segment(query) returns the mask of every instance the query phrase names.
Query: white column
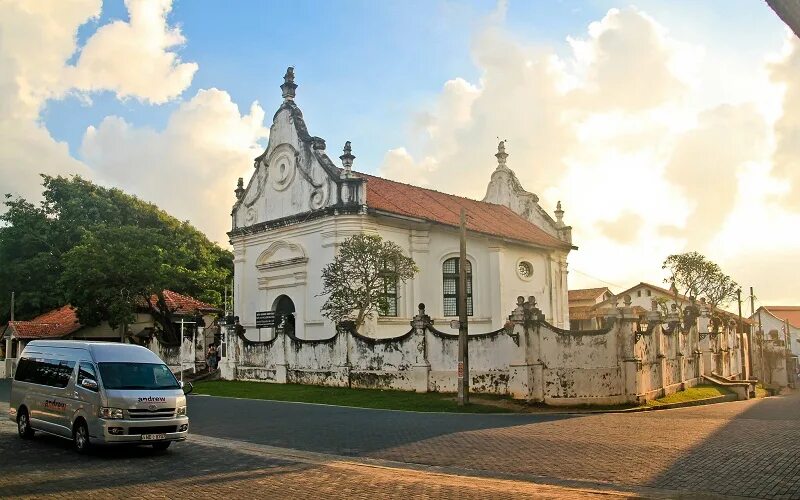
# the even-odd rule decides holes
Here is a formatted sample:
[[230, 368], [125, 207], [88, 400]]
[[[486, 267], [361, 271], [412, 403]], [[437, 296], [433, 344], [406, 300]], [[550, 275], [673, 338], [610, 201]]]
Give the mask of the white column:
[[511, 313], [510, 307], [508, 312], [503, 310], [503, 305], [504, 292], [503, 281], [501, 272], [503, 263], [503, 247], [499, 246], [489, 247], [489, 274], [490, 282], [486, 289], [486, 293], [491, 294], [487, 302], [490, 306], [491, 324], [491, 329], [494, 330], [501, 328], [505, 323], [505, 317]]

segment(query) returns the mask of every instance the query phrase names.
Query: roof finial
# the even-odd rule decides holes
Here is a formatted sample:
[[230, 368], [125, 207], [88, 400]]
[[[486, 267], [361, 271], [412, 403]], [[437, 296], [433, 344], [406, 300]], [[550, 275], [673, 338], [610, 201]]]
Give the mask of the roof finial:
[[340, 156], [340, 158], [344, 167], [344, 176], [351, 176], [351, 170], [353, 163], [353, 161], [356, 157], [352, 154], [351, 141], [346, 141], [343, 150], [344, 154]]
[[286, 71], [284, 78], [284, 82], [281, 86], [282, 93], [282, 97], [286, 100], [293, 100], [295, 96], [295, 91], [298, 85], [294, 83], [294, 68], [291, 66], [289, 66]]
[[506, 160], [509, 155], [505, 151], [505, 144], [506, 140], [501, 140], [498, 145], [498, 151], [495, 156], [498, 160], [498, 168], [506, 168]]
[[559, 228], [564, 226], [563, 218], [564, 212], [561, 205], [561, 201], [559, 201], [558, 200], [556, 209], [554, 213], [555, 213], [556, 217], [556, 224]]
[[235, 193], [237, 200], [241, 200], [244, 194], [243, 181], [243, 177], [239, 177], [237, 183], [237, 188], [235, 189]]

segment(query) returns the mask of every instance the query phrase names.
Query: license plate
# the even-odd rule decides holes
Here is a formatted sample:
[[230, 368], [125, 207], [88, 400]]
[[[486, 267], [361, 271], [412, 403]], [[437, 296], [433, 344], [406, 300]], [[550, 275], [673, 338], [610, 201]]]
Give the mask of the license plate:
[[166, 439], [166, 434], [144, 434], [141, 436], [141, 440], [146, 441], [150, 441], [161, 440]]

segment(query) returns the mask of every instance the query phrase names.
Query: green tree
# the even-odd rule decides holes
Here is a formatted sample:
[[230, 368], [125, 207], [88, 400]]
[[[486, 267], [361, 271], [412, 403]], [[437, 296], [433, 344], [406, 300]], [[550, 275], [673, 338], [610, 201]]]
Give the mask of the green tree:
[[[123, 319], [130, 311], [125, 300], [113, 301], [104, 306], [97, 301], [126, 296], [130, 290], [141, 290], [140, 281], [151, 281], [157, 294], [167, 288], [219, 306], [222, 301], [222, 292], [232, 273], [232, 254], [209, 240], [187, 222], [179, 221], [157, 207], [118, 190], [99, 186], [77, 176], [68, 178], [43, 176], [43, 201], [37, 206], [25, 200], [6, 196], [6, 211], [0, 218], [0, 322], [8, 320], [10, 291], [17, 292], [17, 318], [26, 319], [68, 302], [75, 306], [81, 319], [90, 325], [102, 320], [124, 323]], [[164, 267], [156, 279], [150, 270], [150, 259], [156, 259]], [[98, 285], [99, 291], [81, 290], [78, 283]], [[145, 247], [149, 253], [146, 259], [142, 254]], [[99, 270], [91, 269], [96, 262]]]
[[679, 293], [686, 296], [698, 298], [704, 296], [713, 308], [725, 305], [736, 296], [739, 285], [723, 272], [719, 265], [709, 260], [699, 252], [688, 252], [688, 253], [668, 255], [661, 268], [669, 271], [670, 276], [664, 282], [674, 284]]
[[388, 303], [384, 293], [386, 285], [394, 287], [410, 279], [419, 271], [413, 259], [404, 255], [402, 249], [395, 243], [383, 240], [379, 235], [354, 235], [345, 240], [340, 247], [338, 253], [332, 262], [322, 269], [323, 289], [321, 295], [327, 295], [328, 299], [322, 307], [322, 314], [337, 324], [344, 320], [353, 320], [357, 329], [361, 327], [368, 316], [387, 310]]

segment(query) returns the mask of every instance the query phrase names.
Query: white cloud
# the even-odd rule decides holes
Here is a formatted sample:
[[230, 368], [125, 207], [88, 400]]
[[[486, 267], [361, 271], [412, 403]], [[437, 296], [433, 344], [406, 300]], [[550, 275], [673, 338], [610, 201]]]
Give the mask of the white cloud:
[[[36, 201], [41, 195], [41, 180], [38, 174], [59, 175], [79, 174], [91, 178], [93, 173], [86, 164], [71, 156], [67, 144], [55, 140], [39, 119], [47, 100], [59, 99], [71, 93], [106, 90], [113, 90], [120, 99], [131, 96], [150, 102], [163, 102], [178, 95], [189, 86], [197, 65], [193, 63], [182, 63], [171, 49], [184, 41], [179, 29], [167, 25], [166, 19], [172, 2], [161, 0], [133, 0], [126, 2], [131, 18], [130, 23], [118, 21], [100, 27], [89, 37], [78, 58], [77, 66], [69, 66], [67, 62], [78, 49], [76, 37], [79, 27], [99, 17], [101, 10], [101, 0], [48, 1], [0, 0], [0, 193], [11, 193]], [[223, 136], [229, 144], [240, 130], [230, 127]]]
[[[800, 200], [800, 87], [789, 83], [800, 81], [800, 43], [793, 39], [772, 67], [756, 66], [747, 71], [716, 77], [713, 62], [720, 47], [692, 45], [673, 39], [666, 28], [641, 10], [615, 8], [587, 28], [587, 34], [567, 38], [570, 57], [560, 57], [549, 48], [524, 44], [506, 32], [498, 15], [474, 41], [472, 55], [482, 75], [476, 83], [454, 78], [444, 86], [438, 103], [417, 126], [427, 139], [420, 147], [395, 148], [385, 156], [382, 174], [481, 199], [493, 168], [497, 138], [508, 139], [509, 165], [528, 189], [541, 195], [543, 207], [551, 211], [558, 199], [563, 200], [567, 222], [573, 225], [575, 242], [581, 249], [570, 256], [574, 268], [622, 285], [646, 280], [661, 282], [661, 261], [669, 254], [696, 249], [719, 261], [736, 280], [759, 280], [762, 297], [787, 297], [786, 283], [747, 273], [736, 274], [752, 256], [744, 253], [767, 247], [777, 255], [787, 249], [800, 249], [799, 237], [779, 242], [780, 224], [799, 224], [798, 216], [775, 203], [776, 196], [783, 196], [791, 182], [793, 200]], [[570, 286], [597, 286], [598, 282], [573, 273]], [[775, 97], [776, 83], [785, 86], [782, 112]], [[758, 269], [785, 274], [776, 258], [774, 265], [764, 264]], [[768, 236], [746, 237], [755, 228]], [[772, 173], [769, 164], [776, 138]], [[736, 84], [718, 89], [728, 79]]]
[[231, 230], [229, 212], [237, 177], [247, 175], [252, 166], [252, 161], [263, 149], [257, 142], [268, 135], [268, 130], [263, 126], [264, 112], [257, 103], [253, 103], [248, 114], [242, 115], [227, 93], [218, 89], [201, 90], [190, 100], [184, 103], [172, 114], [164, 131], [133, 127], [120, 117], [108, 116], [96, 127], [89, 127], [83, 139], [81, 150], [82, 158], [92, 167], [95, 178], [105, 183], [121, 186], [125, 189], [155, 203], [172, 215], [191, 222], [211, 238], [221, 243], [226, 241], [225, 231]]
[[183, 63], [173, 50], [186, 41], [178, 27], [168, 26], [166, 18], [172, 7], [172, 0], [125, 0], [130, 16], [130, 22], [116, 21], [100, 27], [89, 39], [81, 50], [80, 56], [75, 66], [68, 68], [66, 79], [76, 88], [84, 91], [113, 90], [119, 98], [135, 97], [145, 101], [160, 104], [178, 96], [189, 86], [198, 67], [197, 63]]
[[66, 144], [55, 141], [37, 119], [45, 100], [62, 96], [67, 89], [63, 80], [64, 63], [75, 50], [75, 38], [78, 27], [101, 13], [99, 0], [67, 2], [55, 1], [0, 1], [0, 193], [12, 193], [34, 199], [41, 193], [39, 173], [54, 175], [65, 173], [77, 173], [85, 175], [88, 171], [85, 166], [71, 157]]

